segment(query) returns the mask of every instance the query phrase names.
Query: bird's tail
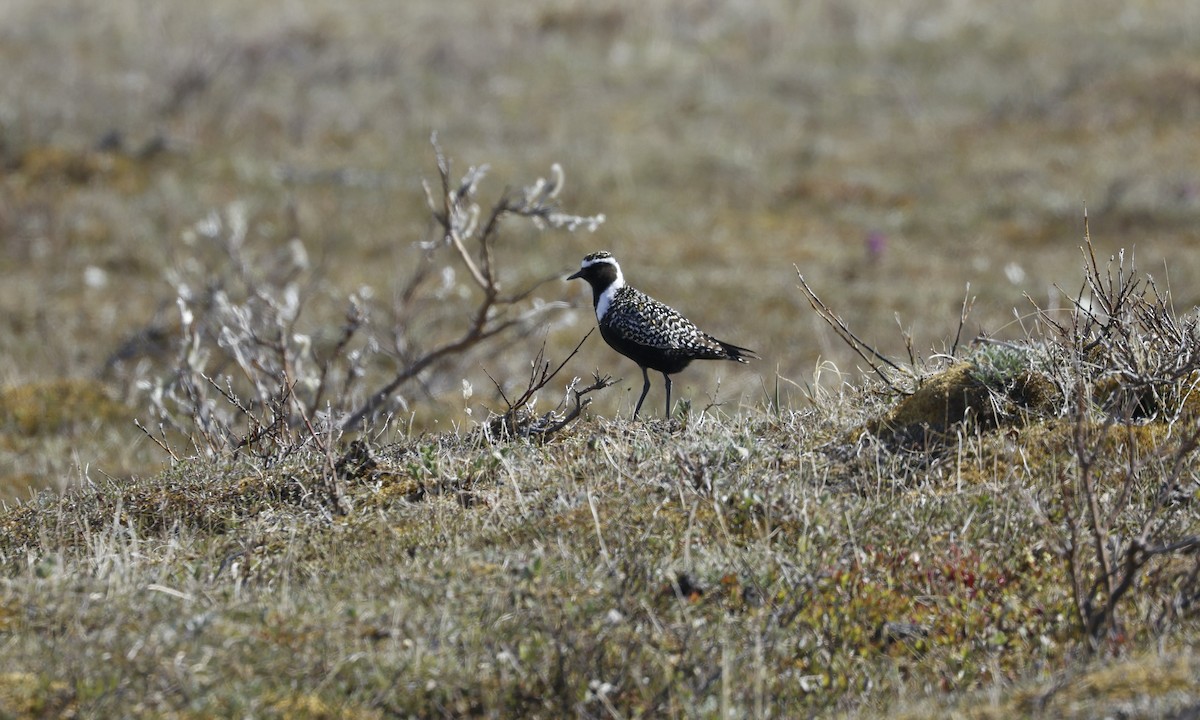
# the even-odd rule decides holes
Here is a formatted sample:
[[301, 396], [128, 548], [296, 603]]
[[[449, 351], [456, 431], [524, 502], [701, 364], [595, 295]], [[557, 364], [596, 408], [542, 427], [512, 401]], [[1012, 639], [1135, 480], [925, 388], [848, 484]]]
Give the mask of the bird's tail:
[[746, 363], [751, 359], [761, 359], [755, 351], [718, 340], [717, 341], [724, 350], [726, 354], [727, 359], [737, 361], [742, 363]]

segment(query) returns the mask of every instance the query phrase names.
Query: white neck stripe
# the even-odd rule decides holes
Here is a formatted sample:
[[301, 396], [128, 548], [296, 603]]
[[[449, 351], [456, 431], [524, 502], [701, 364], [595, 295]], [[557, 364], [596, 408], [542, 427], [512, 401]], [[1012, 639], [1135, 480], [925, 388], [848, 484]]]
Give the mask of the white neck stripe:
[[597, 299], [595, 308], [598, 321], [603, 319], [607, 312], [618, 290], [625, 286], [625, 282], [618, 266], [615, 279], [602, 292]]

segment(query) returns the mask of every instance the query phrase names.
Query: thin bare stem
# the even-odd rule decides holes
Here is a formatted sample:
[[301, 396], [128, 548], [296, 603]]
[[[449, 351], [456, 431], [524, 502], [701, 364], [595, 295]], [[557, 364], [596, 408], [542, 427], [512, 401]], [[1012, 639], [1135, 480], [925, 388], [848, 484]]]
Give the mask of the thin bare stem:
[[855, 335], [844, 321], [838, 316], [819, 298], [796, 268], [801, 288], [807, 300], [817, 313], [835, 332], [872, 370], [891, 390], [899, 394], [907, 395], [912, 393], [896, 385], [883, 369], [885, 366], [900, 374], [906, 374], [899, 366]]

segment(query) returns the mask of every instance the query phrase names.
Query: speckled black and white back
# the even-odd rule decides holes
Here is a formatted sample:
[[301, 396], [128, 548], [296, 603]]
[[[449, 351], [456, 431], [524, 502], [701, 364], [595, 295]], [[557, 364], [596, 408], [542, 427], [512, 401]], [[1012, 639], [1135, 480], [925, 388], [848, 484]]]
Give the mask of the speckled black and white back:
[[663, 361], [646, 363], [650, 368], [659, 369], [658, 364], [672, 365], [697, 359], [735, 359], [718, 340], [703, 331], [676, 310], [627, 285], [615, 292], [604, 316], [597, 319], [603, 336], [618, 339], [623, 344], [630, 344], [662, 354]]

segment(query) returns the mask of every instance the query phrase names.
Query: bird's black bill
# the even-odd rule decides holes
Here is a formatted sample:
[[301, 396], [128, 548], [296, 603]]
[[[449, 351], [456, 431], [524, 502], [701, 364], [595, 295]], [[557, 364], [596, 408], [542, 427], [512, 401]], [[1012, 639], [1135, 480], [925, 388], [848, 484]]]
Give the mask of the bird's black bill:
[[564, 279], [568, 280], [577, 279], [582, 277], [583, 271], [582, 269], [577, 271]]

